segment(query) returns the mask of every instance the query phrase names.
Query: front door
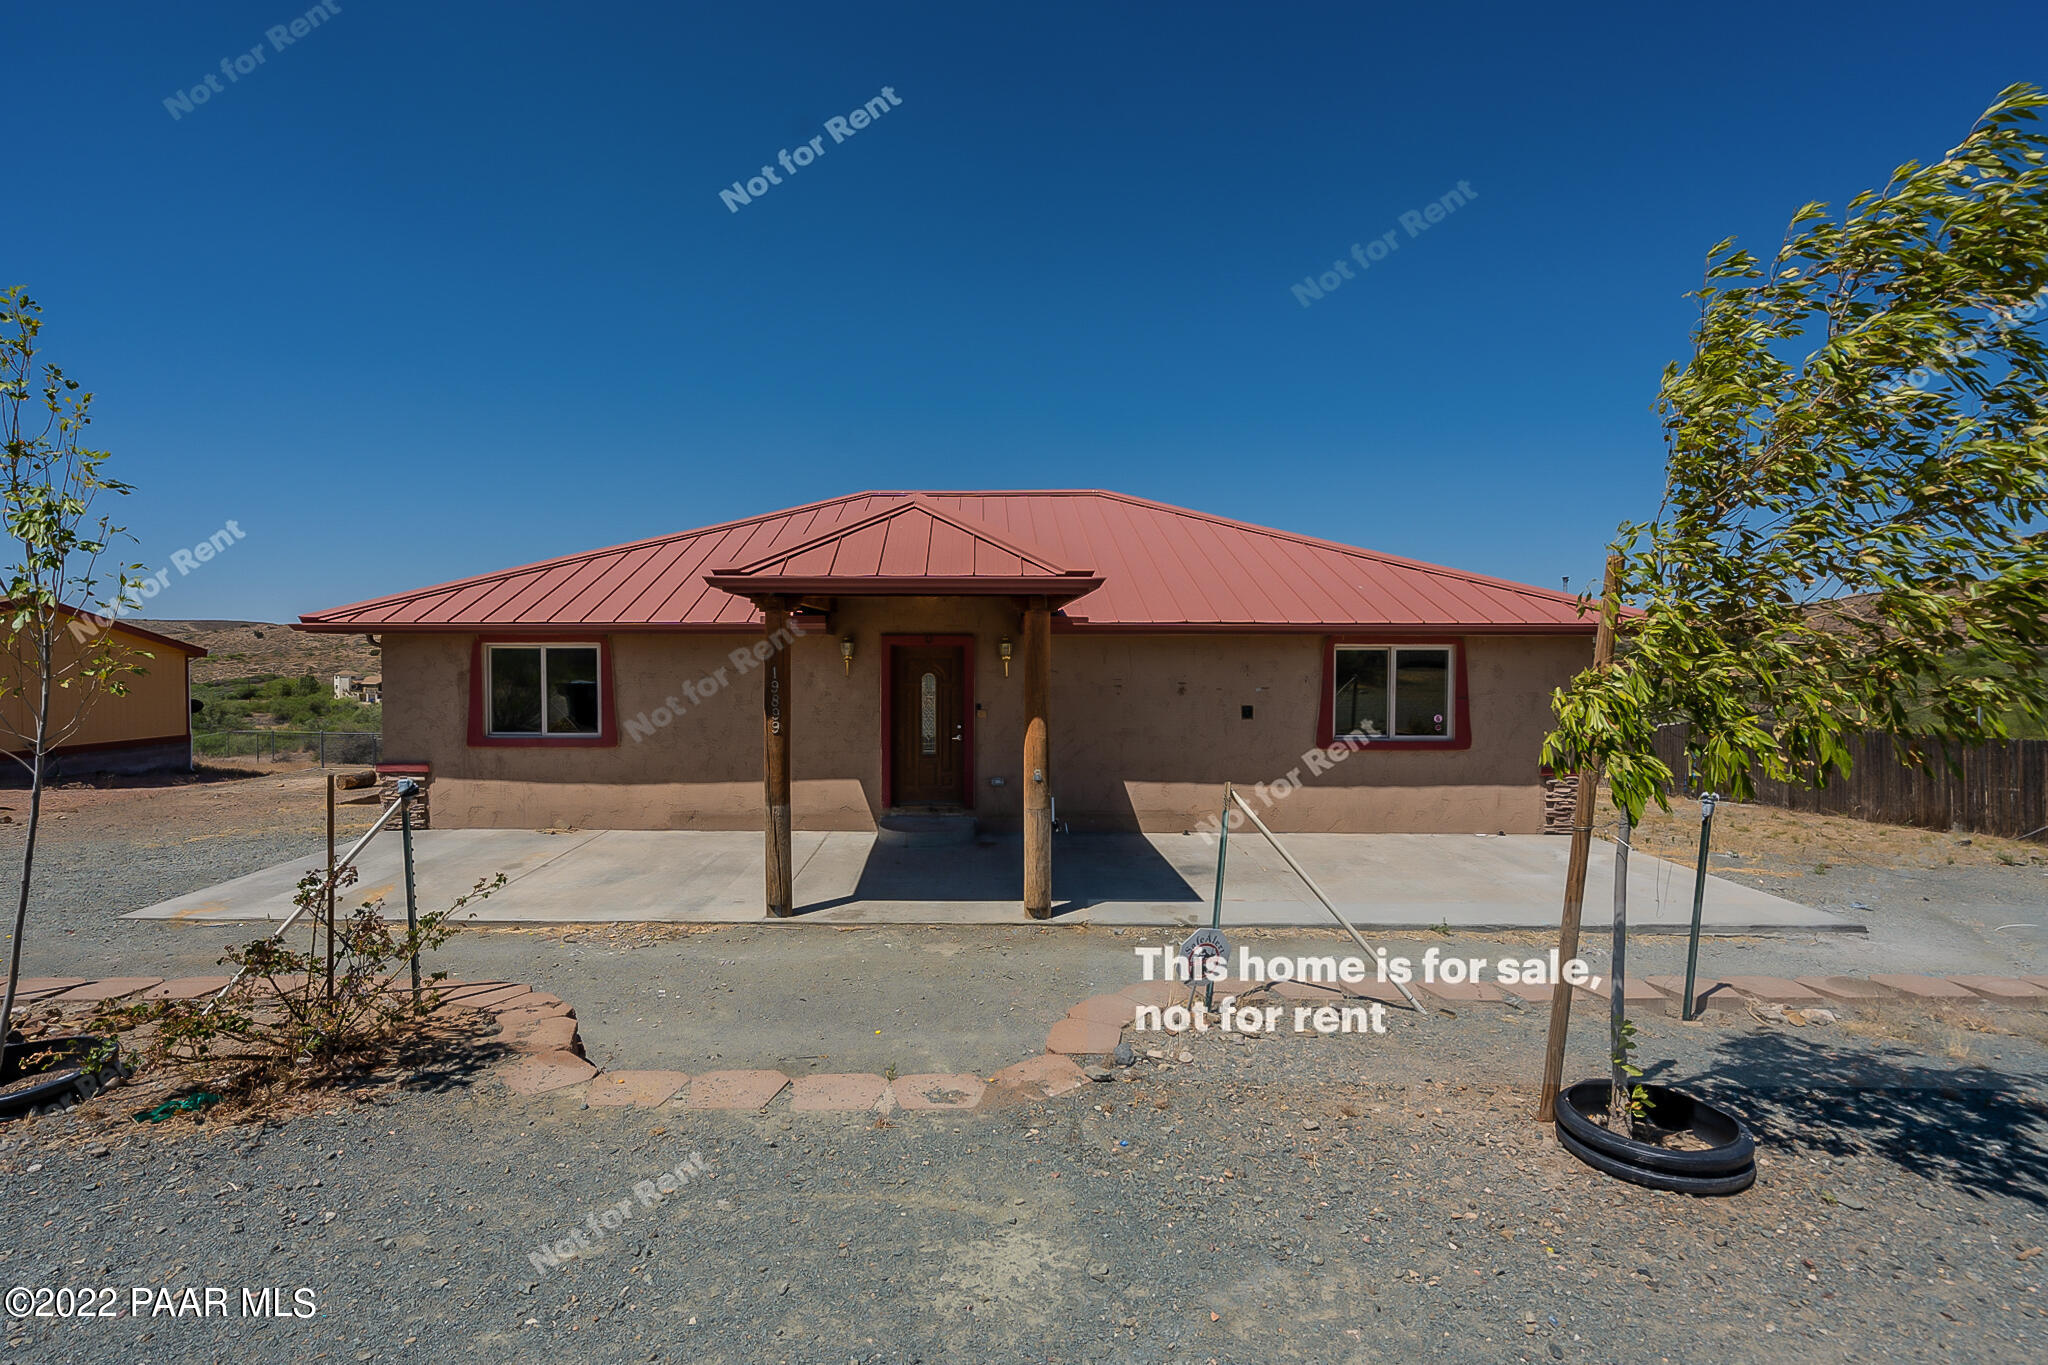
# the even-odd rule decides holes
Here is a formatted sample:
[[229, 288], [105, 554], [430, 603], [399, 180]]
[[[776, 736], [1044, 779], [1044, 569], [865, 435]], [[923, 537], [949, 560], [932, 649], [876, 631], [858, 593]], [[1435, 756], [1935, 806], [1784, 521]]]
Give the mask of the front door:
[[890, 691], [891, 803], [896, 806], [966, 806], [965, 671], [962, 646], [900, 644], [893, 648]]

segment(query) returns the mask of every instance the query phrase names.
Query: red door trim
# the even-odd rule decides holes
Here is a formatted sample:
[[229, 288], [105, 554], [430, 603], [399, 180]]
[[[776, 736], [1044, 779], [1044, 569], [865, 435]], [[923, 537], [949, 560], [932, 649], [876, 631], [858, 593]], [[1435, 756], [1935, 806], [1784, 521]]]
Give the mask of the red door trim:
[[882, 804], [885, 811], [895, 805], [893, 762], [893, 674], [895, 651], [900, 646], [959, 646], [962, 658], [962, 725], [963, 729], [962, 782], [962, 801], [965, 809], [974, 810], [976, 792], [974, 774], [975, 733], [974, 727], [975, 705], [974, 683], [975, 637], [970, 635], [950, 635], [886, 634], [881, 637], [882, 661], [880, 672]]

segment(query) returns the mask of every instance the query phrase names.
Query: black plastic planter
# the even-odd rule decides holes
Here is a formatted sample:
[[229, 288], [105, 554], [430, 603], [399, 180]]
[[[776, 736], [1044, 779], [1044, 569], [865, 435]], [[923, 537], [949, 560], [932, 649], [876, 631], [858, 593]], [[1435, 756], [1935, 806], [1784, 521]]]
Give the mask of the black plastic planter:
[[1560, 1093], [1555, 1108], [1557, 1137], [1562, 1146], [1594, 1169], [1647, 1187], [1704, 1195], [1733, 1194], [1755, 1182], [1755, 1140], [1740, 1120], [1696, 1098], [1660, 1085], [1643, 1086], [1647, 1099], [1644, 1120], [1665, 1130], [1689, 1132], [1706, 1146], [1698, 1151], [1664, 1148], [1613, 1133], [1593, 1119], [1606, 1112], [1611, 1085], [1605, 1080], [1588, 1080]]
[[[0, 1120], [18, 1117], [44, 1107], [93, 1096], [101, 1087], [105, 1075], [119, 1073], [118, 1047], [112, 1040], [88, 1035], [70, 1035], [7, 1043], [0, 1051], [0, 1086], [33, 1076], [36, 1082], [0, 1096]], [[104, 1044], [110, 1051], [95, 1071], [87, 1072], [83, 1065], [85, 1059]]]

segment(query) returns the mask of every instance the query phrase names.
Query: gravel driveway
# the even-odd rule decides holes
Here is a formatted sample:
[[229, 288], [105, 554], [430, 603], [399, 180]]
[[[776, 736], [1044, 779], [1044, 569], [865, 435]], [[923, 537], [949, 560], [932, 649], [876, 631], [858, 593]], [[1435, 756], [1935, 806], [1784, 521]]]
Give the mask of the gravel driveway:
[[[1652, 1078], [1685, 1080], [1748, 1116], [1763, 1144], [1759, 1185], [1732, 1200], [1697, 1201], [1610, 1182], [1576, 1163], [1530, 1117], [1541, 1013], [1489, 1006], [1426, 1022], [1398, 1014], [1384, 1037], [1191, 1038], [1079, 1094], [965, 1116], [766, 1113], [584, 1109], [574, 1097], [517, 1101], [490, 1077], [427, 1076], [261, 1127], [182, 1119], [95, 1136], [78, 1114], [0, 1130], [0, 1284], [117, 1290], [118, 1318], [7, 1320], [5, 1360], [1337, 1361], [1640, 1361], [2027, 1360], [2048, 1350], [2048, 1055], [2034, 1017], [1994, 1016], [1989, 1027], [1936, 1016], [1832, 1030], [1638, 1017]], [[610, 1065], [681, 1065], [989, 1070], [1037, 1046], [1045, 1027], [1081, 995], [1132, 979], [1131, 936], [1065, 929], [796, 932], [773, 926], [665, 936], [635, 930], [462, 934], [447, 951], [458, 974], [524, 979], [577, 1003], [592, 1056]], [[204, 971], [227, 932], [116, 922], [120, 912], [285, 857], [318, 855], [318, 820], [306, 778], [287, 776], [132, 805], [84, 800], [51, 830], [28, 969], [94, 975]], [[1709, 945], [1715, 970], [2043, 969], [2036, 942], [1994, 931], [1999, 896], [2025, 905], [2039, 867], [1968, 867], [1971, 900], [1937, 899], [1958, 873], [1892, 870], [1863, 942], [1759, 940]], [[133, 1287], [229, 1289], [228, 1318], [133, 1314]], [[240, 1292], [311, 1290], [312, 1317], [243, 1318]], [[708, 1171], [652, 1208], [632, 1192], [695, 1153]], [[1601, 1014], [1580, 1011], [1568, 1075], [1601, 1070]], [[530, 1259], [582, 1227], [590, 1246], [554, 1266]], [[1638, 970], [1667, 969], [1678, 945], [1646, 940]], [[619, 1227], [592, 1221], [625, 1200]]]
[[[921, 1361], [1562, 1360], [1609, 1361], [2026, 1360], [2048, 1351], [2041, 1245], [2048, 1242], [2048, 1057], [2038, 1045], [1998, 1035], [1980, 1065], [1833, 1034], [1653, 1025], [1644, 1051], [1745, 1112], [1764, 1137], [1760, 1183], [1735, 1199], [1699, 1201], [1605, 1181], [1565, 1155], [1530, 1117], [1529, 1094], [1497, 1076], [1499, 1056], [1540, 1057], [1541, 1018], [1504, 1010], [1421, 1024], [1403, 1016], [1383, 1038], [1192, 1039], [1190, 1065], [1141, 1061], [1123, 1079], [1049, 1102], [961, 1117], [589, 1110], [570, 1099], [510, 1102], [491, 1081], [378, 1095], [263, 1130], [177, 1123], [96, 1142], [65, 1136], [65, 1120], [7, 1139], [6, 1284], [116, 1288], [205, 1285], [313, 1290], [318, 1317], [271, 1322], [136, 1317], [8, 1325], [12, 1359]], [[632, 1191], [696, 1152], [709, 1172], [652, 1208]], [[529, 1258], [582, 1226], [591, 1245], [557, 1266]], [[632, 1211], [614, 1231], [584, 1221], [624, 1199]], [[1573, 1074], [1598, 1066], [1582, 1046]]]

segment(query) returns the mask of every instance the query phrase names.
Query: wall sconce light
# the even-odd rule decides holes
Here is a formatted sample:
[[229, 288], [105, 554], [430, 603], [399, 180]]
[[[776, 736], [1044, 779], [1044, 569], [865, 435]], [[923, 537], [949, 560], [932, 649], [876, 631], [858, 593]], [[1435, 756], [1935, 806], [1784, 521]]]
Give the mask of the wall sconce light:
[[843, 637], [840, 643], [840, 651], [846, 676], [850, 676], [851, 664], [855, 650], [854, 636], [848, 635]]
[[1005, 677], [1009, 676], [1010, 665], [1013, 654], [1013, 645], [1008, 637], [1002, 637], [998, 644], [998, 653], [1002, 663]]

